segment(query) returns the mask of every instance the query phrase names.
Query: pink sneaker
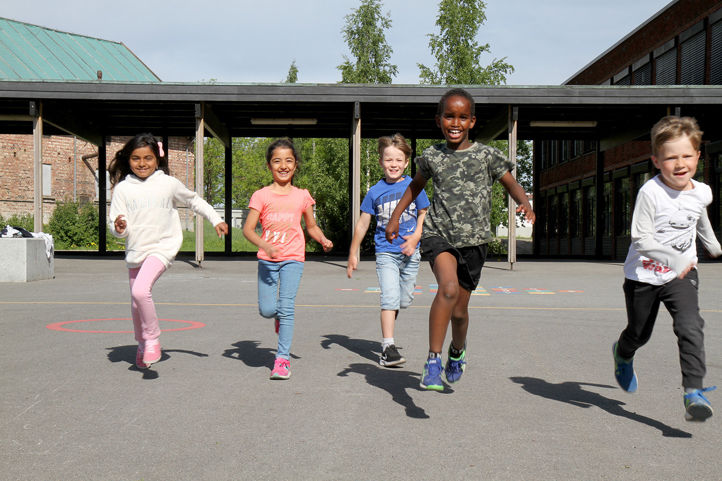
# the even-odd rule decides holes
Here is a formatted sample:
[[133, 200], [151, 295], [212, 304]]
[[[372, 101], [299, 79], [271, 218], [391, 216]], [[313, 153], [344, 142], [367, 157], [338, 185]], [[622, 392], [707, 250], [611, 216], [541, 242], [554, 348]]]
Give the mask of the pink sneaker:
[[280, 320], [279, 318], [275, 318], [274, 321], [275, 333], [278, 334], [279, 334], [280, 324]]
[[290, 378], [291, 374], [290, 369], [290, 364], [289, 360], [282, 358], [276, 358], [274, 363], [274, 367], [271, 372], [270, 379], [278, 380]]
[[136, 354], [135, 364], [137, 368], [142, 369], [146, 369], [150, 366], [149, 365], [144, 363], [143, 360], [144, 354], [143, 343], [139, 343]]
[[150, 365], [159, 361], [161, 357], [161, 348], [160, 344], [156, 342], [156, 343], [145, 346], [145, 350], [143, 354], [142, 362], [148, 366], [146, 367], [150, 367]]

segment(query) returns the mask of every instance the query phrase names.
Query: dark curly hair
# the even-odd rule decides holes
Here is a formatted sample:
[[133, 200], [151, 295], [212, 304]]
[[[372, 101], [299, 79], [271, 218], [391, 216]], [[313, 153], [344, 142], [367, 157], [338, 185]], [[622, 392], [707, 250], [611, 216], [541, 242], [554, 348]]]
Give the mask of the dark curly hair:
[[111, 184], [113, 186], [125, 178], [128, 174], [132, 172], [130, 166], [130, 157], [133, 151], [139, 148], [146, 147], [150, 147], [158, 162], [158, 168], [168, 175], [169, 173], [167, 156], [161, 156], [158, 141], [151, 133], [142, 133], [137, 135], [132, 138], [118, 151], [117, 151], [108, 168]]

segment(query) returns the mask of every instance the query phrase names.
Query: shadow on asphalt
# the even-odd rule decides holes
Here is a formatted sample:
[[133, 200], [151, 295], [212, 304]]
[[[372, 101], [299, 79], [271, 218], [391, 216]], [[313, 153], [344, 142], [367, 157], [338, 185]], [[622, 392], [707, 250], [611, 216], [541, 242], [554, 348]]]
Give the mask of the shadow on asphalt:
[[[383, 368], [378, 363], [381, 343], [362, 339], [354, 339], [344, 335], [330, 334], [324, 336], [321, 346], [325, 349], [330, 349], [331, 345], [336, 344], [374, 363], [373, 364], [359, 363], [354, 363], [339, 373], [338, 376], [345, 377], [352, 373], [363, 375], [368, 384], [384, 390], [390, 394], [393, 401], [403, 406], [408, 417], [420, 419], [425, 419], [429, 418], [424, 409], [416, 404], [406, 390], [422, 391], [419, 385], [419, 373], [403, 370], [399, 368]], [[449, 394], [454, 391], [446, 385], [443, 394]]]
[[542, 379], [527, 377], [513, 377], [508, 378], [519, 385], [526, 391], [534, 395], [584, 408], [595, 406], [613, 415], [623, 417], [652, 427], [660, 430], [663, 436], [668, 437], [689, 438], [693, 437], [690, 433], [674, 428], [654, 419], [622, 409], [624, 402], [608, 398], [594, 392], [584, 390], [582, 386], [616, 389], [614, 386], [599, 384], [576, 382], [565, 382], [557, 384], [550, 383]]
[[[222, 356], [242, 361], [246, 366], [259, 368], [262, 367], [272, 369], [275, 359], [276, 349], [270, 348], [260, 348], [261, 341], [246, 340], [237, 342], [233, 344], [234, 348], [225, 350]], [[290, 358], [297, 359], [301, 357], [291, 354]]]
[[[127, 369], [142, 372], [143, 374], [143, 379], [157, 379], [159, 376], [157, 371], [152, 368], [148, 369], [141, 369], [135, 366], [135, 358], [137, 345], [126, 345], [107, 348], [109, 350], [108, 357], [109, 361], [114, 363], [121, 362], [126, 362], [131, 366]], [[159, 362], [163, 362], [168, 360], [172, 357], [169, 353], [177, 353], [188, 354], [200, 357], [208, 357], [208, 354], [193, 351], [178, 349], [162, 349], [162, 355]]]

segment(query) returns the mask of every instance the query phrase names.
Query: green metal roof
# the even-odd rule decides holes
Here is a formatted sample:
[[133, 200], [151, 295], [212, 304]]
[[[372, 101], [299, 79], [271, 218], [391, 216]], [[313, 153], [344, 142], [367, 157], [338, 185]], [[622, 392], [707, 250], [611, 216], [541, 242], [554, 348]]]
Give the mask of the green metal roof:
[[122, 43], [59, 31], [0, 17], [0, 80], [36, 80], [89, 81], [98, 80], [98, 71], [102, 71], [102, 81], [137, 82], [161, 82], [159, 78], [137, 57]]

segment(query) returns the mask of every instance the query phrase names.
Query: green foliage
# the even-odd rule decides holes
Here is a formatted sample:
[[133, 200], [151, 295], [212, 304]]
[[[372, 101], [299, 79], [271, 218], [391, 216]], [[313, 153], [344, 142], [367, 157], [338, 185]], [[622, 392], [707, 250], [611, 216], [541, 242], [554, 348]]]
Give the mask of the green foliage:
[[34, 216], [30, 214], [26, 214], [20, 215], [15, 214], [6, 219], [0, 216], [0, 229], [4, 228], [7, 224], [13, 227], [21, 227], [26, 230], [30, 232], [34, 232]]
[[[48, 224], [48, 231], [53, 237], [56, 250], [75, 249], [98, 249], [99, 216], [97, 207], [90, 203], [68, 202], [58, 202]], [[106, 227], [106, 248], [110, 250], [121, 248], [123, 243], [115, 239]]]
[[[225, 238], [216, 236], [215, 228], [205, 219], [203, 224], [204, 234], [204, 250], [207, 252], [223, 252], [225, 249]], [[251, 243], [243, 236], [242, 229], [238, 228], [231, 228], [232, 232], [232, 243], [231, 248], [232, 252], [257, 252], [256, 246]], [[180, 249], [181, 252], [190, 252], [195, 251], [195, 231], [183, 230], [183, 242]]]
[[505, 58], [494, 60], [484, 67], [480, 55], [491, 52], [489, 44], [479, 45], [475, 38], [480, 28], [486, 20], [485, 10], [486, 6], [482, 0], [442, 0], [439, 5], [439, 11], [435, 25], [439, 28], [439, 34], [429, 34], [429, 47], [436, 62], [432, 68], [418, 63], [421, 82], [431, 84], [497, 85], [506, 83], [506, 76], [514, 71], [513, 66], [505, 62]]
[[294, 59], [291, 64], [286, 78], [284, 83], [296, 83], [298, 80], [298, 67], [297, 67], [295, 59]]
[[393, 50], [386, 41], [385, 32], [391, 25], [390, 13], [381, 14], [381, 0], [362, 0], [360, 6], [345, 17], [346, 22], [342, 31], [345, 40], [353, 58], [351, 59], [344, 55], [344, 63], [336, 67], [343, 73], [341, 83], [356, 83], [389, 84], [398, 71], [397, 66], [389, 62]]

